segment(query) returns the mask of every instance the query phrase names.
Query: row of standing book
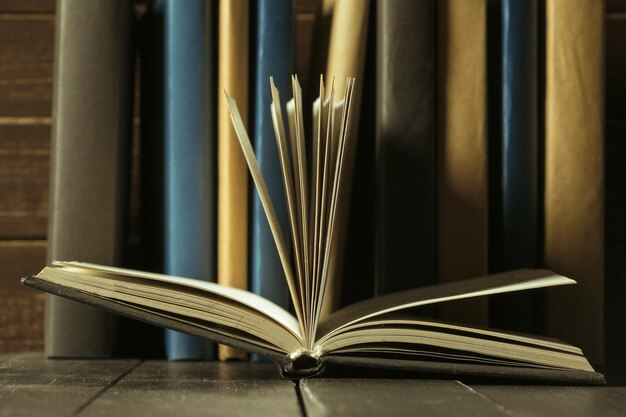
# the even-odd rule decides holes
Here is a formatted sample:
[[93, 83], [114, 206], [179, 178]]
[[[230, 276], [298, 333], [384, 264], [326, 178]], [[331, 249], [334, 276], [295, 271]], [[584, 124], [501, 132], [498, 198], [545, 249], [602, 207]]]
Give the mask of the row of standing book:
[[[485, 300], [445, 304], [436, 311], [421, 311], [449, 320], [547, 334], [581, 346], [592, 363], [603, 364], [603, 256], [603, 2], [583, 0], [574, 9], [564, 0], [396, 0], [323, 0], [316, 14], [306, 95], [313, 97], [321, 73], [341, 91], [345, 76], [355, 76], [356, 121], [350, 133], [359, 139], [352, 155], [354, 174], [341, 286], [332, 295], [336, 306], [404, 289], [523, 267], [546, 266], [579, 281], [577, 288]], [[223, 89], [235, 98], [244, 119], [284, 230], [287, 216], [270, 112], [270, 74], [281, 92], [289, 92], [297, 32], [294, 2], [277, 0], [153, 1], [145, 10], [128, 0], [62, 0], [58, 2], [49, 245], [49, 259], [74, 260], [132, 267], [248, 288], [288, 309], [287, 286], [265, 215], [249, 177], [224, 101]], [[142, 350], [121, 345], [158, 343], [154, 331], [71, 301], [49, 297], [46, 309], [46, 354], [51, 357], [104, 357]], [[166, 330], [165, 349], [169, 359], [215, 358], [216, 348], [195, 337]], [[133, 103], [139, 104], [139, 145], [132, 148]], [[220, 346], [220, 359], [243, 358], [242, 352]]]

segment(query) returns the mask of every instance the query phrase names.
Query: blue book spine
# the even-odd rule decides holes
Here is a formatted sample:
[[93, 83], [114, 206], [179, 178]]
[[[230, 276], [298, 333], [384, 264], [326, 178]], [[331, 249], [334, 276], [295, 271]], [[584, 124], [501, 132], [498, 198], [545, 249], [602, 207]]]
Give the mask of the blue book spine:
[[[164, 269], [167, 274], [206, 280], [215, 280], [215, 234], [214, 139], [213, 70], [211, 66], [212, 46], [210, 33], [211, 3], [202, 0], [164, 2], [165, 41], [164, 86], [165, 93], [164, 140]], [[165, 330], [165, 346], [168, 359], [175, 360], [209, 359], [213, 357], [214, 346], [203, 339], [174, 331]]]
[[[539, 132], [538, 115], [538, 13], [537, 0], [502, 0], [500, 14], [501, 36], [501, 129], [499, 187], [499, 213], [494, 213], [498, 219], [495, 229], [496, 237], [494, 243], [494, 272], [526, 267], [537, 267], [539, 260], [538, 184]], [[535, 293], [496, 296], [492, 305], [491, 325], [518, 331], [531, 332], [541, 331], [541, 308], [539, 296]]]
[[502, 75], [503, 79], [502, 102], [503, 123], [502, 128], [502, 189], [504, 254], [503, 261], [507, 269], [535, 266], [538, 256], [537, 242], [538, 194], [538, 131], [537, 34], [537, 0], [502, 0]]
[[[294, 9], [292, 0], [261, 0], [257, 2], [256, 18], [254, 77], [253, 145], [285, 238], [289, 236], [288, 220], [282, 176], [270, 110], [271, 96], [269, 77], [273, 76], [274, 82], [286, 101], [291, 95], [290, 77], [292, 73], [293, 59]], [[251, 271], [251, 290], [285, 308], [289, 307], [289, 291], [274, 240], [260, 200], [256, 191], [252, 189], [251, 210], [251, 243], [250, 247]]]

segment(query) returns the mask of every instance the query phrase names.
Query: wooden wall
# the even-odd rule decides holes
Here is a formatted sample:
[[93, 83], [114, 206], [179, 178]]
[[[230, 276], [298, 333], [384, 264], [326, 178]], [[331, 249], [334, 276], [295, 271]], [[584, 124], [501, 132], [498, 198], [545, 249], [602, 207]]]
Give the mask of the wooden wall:
[[0, 352], [41, 349], [43, 345], [43, 295], [22, 287], [18, 280], [21, 276], [38, 272], [45, 263], [51, 111], [52, 79], [54, 32], [54, 0], [2, 0], [0, 6]]

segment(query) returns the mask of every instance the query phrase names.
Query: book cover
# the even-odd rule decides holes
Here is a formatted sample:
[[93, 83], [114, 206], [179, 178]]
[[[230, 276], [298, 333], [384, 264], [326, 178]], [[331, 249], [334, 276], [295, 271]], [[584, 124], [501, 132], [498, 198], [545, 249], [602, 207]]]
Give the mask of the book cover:
[[[246, 289], [248, 284], [248, 176], [243, 156], [237, 144], [235, 133], [232, 127], [227, 105], [222, 90], [227, 90], [239, 103], [244, 123], [248, 124], [249, 75], [249, 6], [248, 0], [219, 0], [218, 90], [218, 113], [217, 128], [218, 132], [217, 217], [217, 277], [220, 284]], [[245, 358], [245, 354], [220, 345], [219, 356], [221, 360]]]
[[[87, 2], [76, 0], [58, 1], [56, 31], [51, 168], [50, 211], [48, 230], [48, 259], [82, 259], [107, 265], [121, 265], [126, 238], [125, 231], [129, 156], [132, 115], [132, 95], [134, 14], [131, 2], [119, 0], [99, 0]], [[46, 300], [45, 329], [45, 354], [49, 357], [93, 358], [110, 356], [116, 343], [117, 317], [102, 310], [49, 295]]]
[[[539, 265], [539, 194], [538, 79], [538, 1], [504, 0], [494, 9], [501, 33], [501, 43], [494, 69], [500, 76], [495, 87], [500, 96], [495, 104], [500, 106], [496, 123], [500, 125], [490, 138], [490, 142], [497, 142], [493, 148], [497, 153], [490, 155], [500, 163], [490, 165], [490, 175], [496, 188], [492, 193], [492, 203], [490, 209], [490, 268], [494, 272], [523, 267], [535, 267]], [[490, 300], [490, 324], [499, 328], [535, 333], [541, 331], [541, 305], [538, 295], [528, 293], [513, 297], [506, 295], [495, 297]]]
[[[290, 0], [262, 0], [256, 3], [255, 24], [256, 43], [254, 47], [254, 80], [253, 145], [272, 200], [275, 205], [282, 230], [288, 230], [288, 217], [280, 165], [270, 110], [271, 90], [267, 81], [271, 75], [280, 91], [288, 91], [293, 70], [294, 52], [294, 2]], [[262, 296], [285, 308], [289, 306], [289, 294], [279, 256], [273, 241], [273, 237], [260, 200], [254, 189], [250, 189], [250, 287], [253, 292]]]
[[[485, 0], [447, 0], [438, 2], [437, 12], [438, 18], [438, 84], [437, 99], [438, 103], [437, 190], [437, 264], [439, 283], [486, 274], [488, 266], [488, 183], [487, 170], [488, 158], [486, 121], [487, 123], [486, 45], [487, 37], [486, 4]], [[442, 305], [438, 311], [442, 318], [465, 321], [469, 323], [486, 325], [488, 317], [487, 300], [481, 300], [470, 305], [461, 303]]]
[[[216, 136], [214, 130], [215, 114], [215, 100], [214, 71], [212, 55], [214, 50], [212, 30], [214, 13], [211, 2], [193, 0], [184, 2], [160, 1], [155, 5], [163, 9], [164, 23], [164, 173], [164, 270], [167, 274], [207, 280], [215, 279], [215, 154]], [[171, 360], [207, 359], [213, 357], [214, 346], [203, 339], [182, 333], [165, 330], [165, 344], [167, 357]]]
[[376, 223], [377, 197], [375, 187], [377, 174], [376, 169], [377, 77], [377, 16], [375, 3], [371, 3], [368, 15], [368, 23], [364, 62], [358, 132], [358, 139], [355, 145], [353, 176], [351, 187], [350, 204], [347, 215], [345, 249], [342, 268], [342, 276], [340, 284], [338, 306], [344, 306], [373, 297], [376, 293], [375, 289], [376, 261]]
[[544, 210], [545, 220], [544, 243], [544, 260], [546, 265], [577, 280], [580, 284], [574, 289], [565, 290], [566, 295], [547, 292], [547, 332], [557, 337], [566, 338], [584, 347], [592, 363], [603, 363], [604, 295], [604, 19], [604, 2], [588, 0], [578, 2], [576, 8], [568, 7], [567, 1], [547, 0], [546, 5], [546, 93]]
[[[370, 7], [370, 0], [323, 0], [322, 5], [322, 12], [320, 28], [316, 33], [317, 52], [315, 66], [320, 67], [321, 71], [329, 82], [335, 76], [335, 90], [340, 98], [346, 86], [346, 77], [356, 77], [363, 80]], [[333, 254], [330, 266], [330, 290], [324, 302], [323, 315], [328, 315], [339, 306], [344, 253], [347, 236], [345, 231], [335, 235], [337, 249]], [[355, 117], [350, 128], [350, 135], [358, 137], [359, 118], [363, 85], [358, 81], [355, 85], [354, 110]], [[351, 188], [353, 167], [355, 162], [357, 141], [350, 141], [350, 148], [346, 154], [347, 174], [343, 179], [346, 187]], [[338, 221], [341, 225], [347, 222], [348, 210], [350, 206], [350, 194], [340, 196], [339, 205], [346, 208], [339, 211], [341, 217]], [[314, 84], [318, 81], [315, 77]]]
[[436, 222], [435, 212], [436, 190], [436, 143], [435, 139], [436, 55], [436, 6], [433, 0], [403, 0], [394, 2], [377, 2], [377, 72], [376, 181], [377, 191], [376, 286], [378, 294], [385, 294], [422, 285], [433, 284], [436, 268]]

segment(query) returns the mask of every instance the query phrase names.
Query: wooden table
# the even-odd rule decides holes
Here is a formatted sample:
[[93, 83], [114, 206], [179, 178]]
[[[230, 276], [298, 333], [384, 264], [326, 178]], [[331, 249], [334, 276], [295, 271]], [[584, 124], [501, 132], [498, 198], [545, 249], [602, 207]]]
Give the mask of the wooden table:
[[42, 353], [0, 354], [0, 416], [140, 416], [226, 416], [230, 415], [277, 416], [394, 416], [398, 415], [441, 416], [608, 416], [626, 416], [626, 387], [617, 386], [583, 387], [496, 384], [493, 380], [486, 383], [439, 379], [324, 378], [304, 380], [298, 385], [280, 378], [276, 367], [272, 364], [201, 362], [170, 362], [159, 360], [122, 359], [118, 360], [44, 360]]

